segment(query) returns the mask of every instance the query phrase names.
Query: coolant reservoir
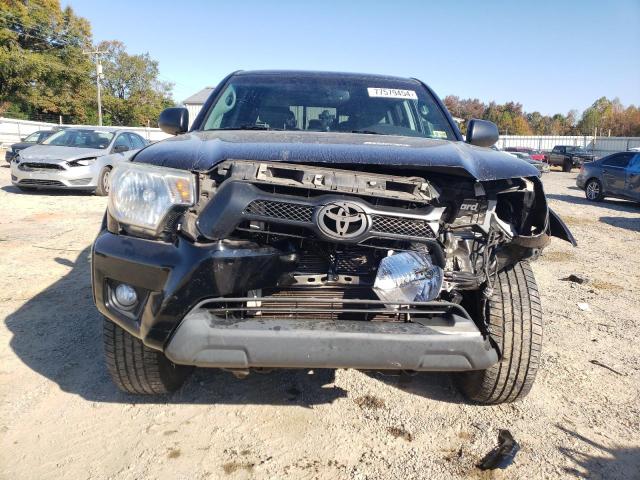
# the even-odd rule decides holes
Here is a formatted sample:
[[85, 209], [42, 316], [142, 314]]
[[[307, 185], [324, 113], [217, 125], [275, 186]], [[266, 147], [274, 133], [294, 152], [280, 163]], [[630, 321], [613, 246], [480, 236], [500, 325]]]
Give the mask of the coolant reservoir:
[[443, 269], [433, 264], [428, 254], [417, 252], [402, 252], [385, 257], [380, 262], [373, 288], [374, 292], [382, 301], [390, 302], [389, 307], [397, 308], [399, 303], [426, 301], [434, 300], [439, 295], [443, 281]]

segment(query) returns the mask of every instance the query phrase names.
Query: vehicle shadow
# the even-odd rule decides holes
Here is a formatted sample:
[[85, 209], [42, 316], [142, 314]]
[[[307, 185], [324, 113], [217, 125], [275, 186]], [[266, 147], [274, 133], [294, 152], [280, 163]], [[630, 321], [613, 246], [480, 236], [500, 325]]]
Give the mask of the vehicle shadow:
[[240, 381], [225, 371], [198, 369], [183, 388], [171, 395], [151, 397], [128, 395], [119, 391], [110, 380], [103, 361], [102, 338], [102, 320], [93, 303], [90, 281], [90, 248], [85, 248], [74, 261], [58, 258], [52, 260], [72, 268], [66, 275], [29, 300], [6, 318], [5, 322], [12, 335], [10, 346], [17, 356], [34, 371], [54, 382], [64, 391], [76, 394], [90, 401], [124, 403], [251, 404], [267, 404], [305, 406], [330, 403], [347, 395], [346, 391], [333, 385], [335, 372], [331, 370], [279, 370], [269, 374], [252, 374]]
[[633, 218], [617, 217], [603, 216], [598, 219], [602, 222], [612, 226], [632, 231], [640, 232], [640, 218]]
[[448, 373], [438, 372], [402, 373], [394, 374], [379, 372], [367, 372], [367, 375], [390, 386], [398, 389], [404, 392], [438, 401], [450, 403], [468, 403], [455, 387], [452, 381], [452, 374]]
[[40, 196], [44, 195], [51, 196], [92, 196], [94, 192], [86, 190], [61, 190], [49, 189], [21, 190], [17, 187], [13, 185], [7, 185], [0, 188], [2, 190], [9, 193], [28, 196]]
[[546, 195], [547, 199], [550, 199], [578, 205], [588, 205], [594, 207], [610, 207], [616, 210], [635, 213], [639, 210], [633, 202], [619, 199], [605, 199], [599, 202], [593, 202], [586, 199], [587, 198], [572, 195], [547, 193]]
[[[589, 439], [582, 435], [563, 426], [556, 424], [557, 428], [569, 435], [579, 442], [576, 447], [572, 448], [563, 446], [557, 450], [578, 467], [562, 467], [568, 475], [584, 478], [623, 479], [640, 478], [640, 448], [636, 447], [626, 448], [610, 448]], [[599, 455], [587, 454], [582, 451], [586, 445], [603, 452]]]

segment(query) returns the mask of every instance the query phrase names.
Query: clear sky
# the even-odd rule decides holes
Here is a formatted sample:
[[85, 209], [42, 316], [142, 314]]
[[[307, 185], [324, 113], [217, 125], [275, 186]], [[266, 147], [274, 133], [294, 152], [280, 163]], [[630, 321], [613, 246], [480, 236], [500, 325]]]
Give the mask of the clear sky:
[[148, 53], [160, 63], [161, 78], [174, 83], [174, 99], [179, 102], [204, 87], [216, 85], [226, 74], [239, 69], [308, 69], [378, 73], [417, 77], [425, 81], [442, 97], [451, 94], [501, 102], [512, 100], [521, 102], [526, 110], [551, 114], [575, 109], [582, 111], [600, 96], [619, 97], [623, 104], [640, 104], [640, 0], [580, 1], [476, 1], [468, 0], [446, 1], [373, 0], [365, 1], [258, 1], [248, 0], [222, 1], [62, 0], [62, 5], [71, 5], [78, 14], [91, 20], [95, 41], [118, 39], [125, 43], [130, 53]]

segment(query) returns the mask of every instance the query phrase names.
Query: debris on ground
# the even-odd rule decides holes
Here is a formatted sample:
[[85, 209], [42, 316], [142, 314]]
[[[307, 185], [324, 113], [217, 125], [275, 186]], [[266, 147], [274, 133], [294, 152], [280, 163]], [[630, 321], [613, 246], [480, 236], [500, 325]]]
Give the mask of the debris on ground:
[[409, 442], [413, 441], [413, 435], [409, 432], [403, 427], [396, 427], [392, 426], [387, 428], [388, 433], [397, 438], [401, 438], [408, 442]]
[[372, 395], [368, 394], [357, 398], [353, 401], [362, 409], [367, 409], [376, 410], [384, 407], [385, 405], [384, 401]]
[[597, 360], [593, 359], [593, 360], [588, 361], [593, 364], [609, 370], [614, 373], [621, 376], [626, 376], [625, 374], [618, 371], [601, 362]]
[[498, 446], [493, 449], [478, 463], [477, 467], [482, 470], [503, 469], [507, 468], [513, 461], [516, 454], [520, 449], [520, 445], [516, 442], [511, 434], [508, 430], [500, 429], [498, 435]]
[[568, 276], [560, 279], [563, 281], [567, 281], [580, 284], [584, 284], [589, 282], [589, 279], [585, 276], [580, 275], [576, 274], [571, 274]]
[[582, 311], [591, 311], [591, 309], [588, 303], [577, 303], [578, 308]]

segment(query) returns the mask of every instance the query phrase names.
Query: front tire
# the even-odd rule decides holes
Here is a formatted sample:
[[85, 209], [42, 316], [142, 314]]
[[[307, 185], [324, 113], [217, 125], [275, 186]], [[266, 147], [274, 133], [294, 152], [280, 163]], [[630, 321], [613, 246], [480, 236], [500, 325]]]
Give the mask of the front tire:
[[572, 168], [572, 161], [570, 160], [565, 160], [562, 167], [562, 171], [566, 173], [567, 173], [571, 172]]
[[585, 186], [585, 195], [588, 200], [595, 202], [599, 202], [604, 198], [602, 184], [598, 179], [590, 179]]
[[117, 325], [106, 318], [102, 318], [104, 322], [103, 330], [104, 350], [107, 367], [113, 381], [120, 390], [132, 394], [165, 394], [175, 391], [181, 386], [192, 371], [194, 367], [176, 365], [166, 358], [163, 353], [145, 346], [142, 341], [134, 337]]
[[488, 331], [501, 352], [500, 362], [485, 370], [464, 372], [457, 375], [458, 387], [468, 399], [481, 404], [498, 404], [511, 402], [524, 398], [531, 390], [540, 361], [542, 336], [542, 310], [537, 286], [530, 265], [526, 262], [520, 262], [498, 273], [494, 286], [494, 293], [487, 304]]
[[98, 179], [97, 186], [94, 193], [98, 196], [107, 196], [109, 192], [110, 187], [110, 183], [111, 167], [107, 166], [101, 170]]

